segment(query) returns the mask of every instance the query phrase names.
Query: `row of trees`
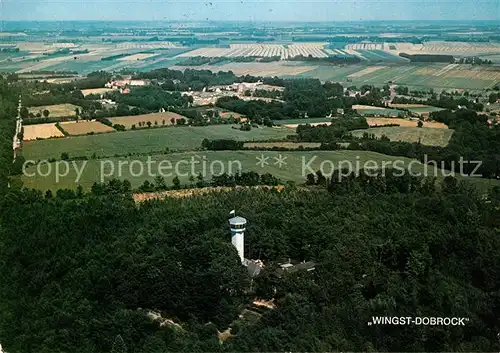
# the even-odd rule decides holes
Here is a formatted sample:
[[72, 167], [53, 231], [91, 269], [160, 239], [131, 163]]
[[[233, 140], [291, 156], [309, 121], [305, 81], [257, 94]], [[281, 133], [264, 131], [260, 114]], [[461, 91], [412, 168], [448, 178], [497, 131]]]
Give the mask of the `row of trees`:
[[455, 58], [451, 55], [428, 54], [414, 54], [412, 55], [404, 53], [400, 53], [399, 56], [408, 59], [412, 62], [428, 62], [449, 63], [453, 63], [455, 62]]
[[15, 120], [17, 116], [17, 102], [18, 98], [17, 91], [9, 85], [4, 77], [0, 75], [0, 195], [3, 195], [7, 191], [10, 184], [10, 176], [13, 174], [17, 174], [20, 170], [19, 162], [22, 165], [20, 158], [15, 165], [12, 163], [13, 159], [13, 139], [15, 132]]

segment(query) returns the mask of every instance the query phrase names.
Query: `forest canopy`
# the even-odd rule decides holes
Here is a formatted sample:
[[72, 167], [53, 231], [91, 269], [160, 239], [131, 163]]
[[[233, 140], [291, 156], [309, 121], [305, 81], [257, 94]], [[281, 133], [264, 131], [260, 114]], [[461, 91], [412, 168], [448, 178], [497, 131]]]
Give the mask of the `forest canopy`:
[[[432, 180], [394, 179], [375, 178], [371, 181], [350, 179], [343, 185], [333, 184], [306, 191], [291, 189], [276, 191], [243, 190], [190, 198], [146, 202], [137, 207], [127, 195], [82, 196], [71, 200], [56, 197], [43, 198], [40, 192], [24, 191], [8, 195], [1, 203], [0, 261], [0, 336], [8, 353], [35, 352], [114, 352], [120, 346], [128, 352], [205, 351], [215, 352], [376, 350], [381, 351], [493, 351], [499, 350], [500, 310], [500, 251], [499, 222], [500, 190], [493, 191], [487, 204], [470, 186], [449, 178], [437, 191]], [[252, 284], [231, 243], [227, 220], [228, 212], [236, 206], [238, 214], [248, 219], [245, 257], [262, 259], [267, 266]], [[467, 317], [466, 326], [367, 326], [373, 316]], [[262, 313], [257, 321], [233, 323], [254, 298], [274, 298], [277, 308]], [[317, 263], [315, 271], [276, 276], [276, 264], [289, 258]], [[176, 324], [161, 327], [148, 318], [148, 310], [158, 311]], [[233, 335], [220, 345], [217, 334], [233, 324]]]

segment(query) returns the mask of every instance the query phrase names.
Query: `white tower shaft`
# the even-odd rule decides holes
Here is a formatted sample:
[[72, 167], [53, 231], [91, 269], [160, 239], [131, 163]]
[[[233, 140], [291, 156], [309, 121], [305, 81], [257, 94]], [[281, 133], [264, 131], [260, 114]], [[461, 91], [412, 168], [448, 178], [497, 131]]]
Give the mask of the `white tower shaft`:
[[233, 245], [237, 250], [237, 251], [242, 263], [244, 262], [244, 232], [237, 232], [233, 231], [232, 234], [232, 239], [231, 241]]

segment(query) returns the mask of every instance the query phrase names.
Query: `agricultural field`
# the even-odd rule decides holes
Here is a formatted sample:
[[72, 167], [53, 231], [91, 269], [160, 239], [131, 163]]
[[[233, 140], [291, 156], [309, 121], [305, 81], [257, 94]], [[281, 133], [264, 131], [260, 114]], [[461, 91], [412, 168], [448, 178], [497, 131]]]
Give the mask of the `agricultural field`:
[[353, 104], [352, 109], [363, 115], [387, 116], [392, 117], [397, 117], [403, 114], [405, 114], [405, 112], [400, 110], [395, 109], [391, 109], [380, 107], [373, 106], [359, 105], [354, 105]]
[[409, 60], [404, 58], [397, 55], [392, 54], [388, 52], [380, 50], [357, 50], [356, 52], [358, 53], [364, 58], [369, 61], [383, 62], [387, 62], [402, 63], [409, 62]]
[[41, 106], [33, 107], [29, 107], [28, 109], [30, 113], [34, 114], [41, 113], [45, 110], [48, 110], [50, 114], [49, 117], [54, 118], [67, 117], [71, 117], [76, 116], [76, 109], [79, 109], [81, 112], [81, 107], [71, 104], [60, 104], [58, 105]]
[[181, 54], [177, 57], [195, 57], [199, 56], [204, 57], [225, 57], [229, 58], [236, 57], [280, 57], [283, 61], [296, 56], [302, 55], [306, 57], [310, 56], [318, 58], [325, 58], [329, 56], [327, 52], [324, 49], [325, 43], [303, 43], [301, 44], [292, 44], [288, 45], [278, 44], [230, 44], [229, 48], [201, 48]]
[[[204, 65], [195, 67], [198, 70], [210, 70], [215, 72], [222, 71], [233, 71], [235, 75], [241, 76], [243, 75], [264, 76], [268, 76], [272, 77], [277, 76], [294, 76], [303, 74], [309, 71], [314, 70], [317, 66], [302, 64], [298, 62], [273, 62], [269, 63], [247, 62], [238, 63], [234, 62], [235, 63], [229, 63], [218, 66], [212, 65]], [[168, 68], [174, 70], [178, 70], [193, 69], [193, 67], [179, 66], [175, 65]]]
[[279, 120], [275, 120], [272, 122], [276, 125], [285, 125], [304, 124], [316, 124], [321, 123], [325, 124], [327, 123], [331, 123], [331, 119], [327, 118], [306, 118], [304, 119], [291, 119]]
[[164, 151], [168, 149], [172, 151], [186, 151], [200, 149], [203, 139], [233, 139], [239, 141], [265, 141], [273, 139], [283, 139], [294, 133], [288, 129], [272, 128], [254, 128], [250, 131], [240, 131], [238, 125], [214, 125], [202, 127], [191, 127], [187, 126], [163, 128], [154, 128], [105, 134], [79, 136], [61, 139], [33, 141], [26, 142], [23, 147], [23, 154], [26, 159], [39, 160], [54, 158], [60, 158], [61, 153], [65, 152], [74, 157], [79, 156], [91, 157], [94, 153], [98, 156], [111, 156], [132, 153], [146, 153]]
[[61, 122], [59, 123], [61, 127], [67, 134], [72, 135], [85, 135], [91, 133], [105, 133], [115, 131], [112, 127], [103, 124], [97, 121], [90, 121], [80, 120], [82, 121], [77, 121]]
[[81, 91], [84, 96], [85, 97], [91, 94], [96, 94], [101, 95], [110, 92], [114, 91], [114, 89], [108, 88], [97, 88], [95, 89], [87, 89], [81, 90]]
[[444, 110], [443, 108], [420, 104], [390, 104], [390, 107], [398, 109], [398, 108], [402, 109], [406, 109], [413, 113], [424, 116], [428, 116], [431, 112], [434, 112]]
[[[4, 58], [0, 56], [0, 71], [23, 73], [45, 70], [56, 71], [74, 71], [84, 74], [94, 71], [103, 70], [111, 70], [129, 67], [141, 67], [146, 66], [148, 61], [152, 61], [166, 54], [171, 57], [190, 49], [168, 42], [124, 42], [120, 43], [84, 41], [80, 43], [50, 43], [50, 41], [42, 42], [18, 42], [20, 52]], [[55, 51], [61, 49], [75, 50], [79, 53], [64, 52], [59, 54]], [[118, 36], [109, 39], [117, 40]]]
[[455, 55], [478, 56], [489, 54], [500, 54], [500, 46], [496, 43], [479, 43], [459, 42], [437, 41], [429, 41], [422, 44], [402, 43], [390, 43], [396, 48], [389, 51], [397, 54], [401, 53], [414, 54], [444, 54]]
[[[195, 174], [202, 173], [206, 179], [211, 179], [212, 172], [216, 174], [222, 172], [253, 171], [261, 173], [270, 173], [284, 181], [290, 180], [300, 183], [305, 181], [309, 170], [302, 171], [303, 161], [311, 166], [311, 170], [319, 170], [322, 162], [328, 161], [324, 167], [325, 174], [330, 173], [332, 163], [334, 168], [347, 168], [351, 164], [355, 172], [358, 161], [361, 168], [368, 160], [373, 168], [373, 161], [390, 168], [392, 163], [397, 162], [400, 167], [407, 166], [413, 161], [410, 166], [413, 173], [420, 173], [432, 176], [435, 168], [426, 167], [420, 163], [408, 158], [383, 155], [378, 153], [365, 151], [288, 151], [284, 152], [270, 151], [207, 151], [203, 152], [187, 152], [152, 156], [151, 173], [145, 172], [141, 173], [141, 164], [143, 171], [147, 171], [148, 157], [144, 156], [128, 158], [113, 158], [106, 160], [74, 161], [79, 170], [83, 169], [80, 180], [76, 182], [77, 174], [74, 168], [70, 168], [69, 173], [56, 181], [55, 172], [47, 177], [42, 177], [35, 172], [36, 167], [27, 168], [27, 174], [23, 176], [24, 185], [29, 188], [34, 188], [42, 190], [61, 188], [76, 188], [77, 184], [88, 190], [94, 182], [113, 178], [126, 179], [130, 181], [133, 187], [139, 187], [145, 180], [152, 181], [158, 172], [158, 166], [161, 161], [163, 166], [170, 164], [173, 169], [162, 169], [167, 184], [172, 185], [174, 167], [178, 166], [179, 178], [182, 184], [189, 184], [189, 176], [192, 170], [191, 159], [198, 162], [195, 166]], [[500, 185], [500, 181], [490, 179], [470, 178], [478, 188], [483, 189], [496, 185]], [[263, 168], [256, 164], [262, 154], [269, 158], [270, 163]], [[280, 167], [272, 162], [280, 156], [285, 159], [286, 164]], [[439, 172], [437, 177], [440, 179], [444, 176]], [[55, 165], [51, 163], [53, 170]], [[459, 179], [464, 178], [457, 175]], [[30, 177], [26, 176], [35, 173]]]
[[381, 69], [386, 68], [386, 66], [371, 66], [351, 74], [346, 77], [351, 78], [358, 78], [368, 74], [370, 74]]
[[178, 114], [173, 112], [165, 112], [163, 113], [155, 113], [139, 115], [131, 116], [126, 116], [110, 118], [109, 119], [113, 124], [117, 124], [124, 125], [126, 129], [131, 129], [133, 124], [139, 129], [139, 123], [144, 123], [145, 127], [148, 121], [154, 126], [172, 125], [171, 119], [179, 120], [183, 118], [187, 120], [184, 116]]
[[[63, 71], [73, 71], [77, 72], [81, 74], [87, 74], [91, 72], [103, 70], [107, 70], [117, 62], [107, 61], [90, 61], [74, 60], [72, 61], [67, 61], [56, 63], [52, 65], [45, 67], [44, 70]], [[127, 65], [126, 61], [123, 65]]]
[[[403, 127], [418, 127], [418, 122], [414, 120], [405, 119], [399, 118], [378, 118], [368, 117], [366, 119], [369, 126], [373, 127], [377, 126], [381, 126], [393, 124], [397, 124]], [[439, 122], [423, 121], [423, 127], [435, 128], [442, 129], [448, 129], [447, 125]]]
[[445, 147], [447, 146], [455, 130], [425, 127], [421, 128], [415, 127], [408, 127], [400, 126], [398, 127], [376, 127], [368, 129], [358, 130], [352, 132], [353, 136], [362, 137], [364, 133], [373, 134], [378, 138], [382, 137], [384, 135], [392, 141], [401, 141], [414, 143], [419, 141], [424, 145]]
[[27, 125], [23, 126], [24, 133], [23, 136], [23, 140], [25, 141], [50, 138], [57, 137], [64, 137], [64, 135], [55, 125], [55, 123], [48, 123], [44, 124]]

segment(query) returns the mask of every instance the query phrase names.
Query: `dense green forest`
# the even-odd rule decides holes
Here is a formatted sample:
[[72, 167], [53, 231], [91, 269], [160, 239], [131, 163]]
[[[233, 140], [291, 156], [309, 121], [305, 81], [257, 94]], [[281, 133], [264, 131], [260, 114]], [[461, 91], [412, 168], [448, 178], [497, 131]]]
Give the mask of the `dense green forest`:
[[310, 117], [324, 117], [332, 113], [336, 113], [337, 108], [349, 109], [355, 104], [383, 106], [381, 99], [387, 92], [366, 84], [359, 89], [364, 94], [351, 97], [345, 95], [343, 86], [338, 83], [329, 82], [323, 83], [317, 79], [295, 79], [284, 81], [283, 85], [285, 89], [281, 98], [285, 101], [284, 102], [276, 101], [269, 102], [259, 101], [246, 101], [233, 97], [223, 97], [218, 100], [216, 104], [219, 107], [240, 113], [250, 118], [253, 122], [260, 123], [265, 119], [278, 120], [303, 118], [306, 114]]
[[[12, 192], [0, 203], [0, 277], [0, 335], [4, 348], [10, 353], [43, 352], [145, 352], [323, 351], [498, 351], [500, 344], [497, 335], [500, 329], [500, 251], [499, 222], [500, 190], [493, 190], [487, 203], [467, 184], [458, 184], [450, 177], [437, 193], [432, 180], [389, 177], [351, 179], [341, 183], [330, 183], [308, 190], [286, 189], [282, 191], [245, 190], [189, 198], [147, 202], [137, 207], [127, 194], [85, 195], [69, 200], [57, 196], [45, 198], [37, 191]], [[245, 257], [262, 259], [267, 267], [252, 283], [230, 242], [226, 213], [236, 207], [238, 213], [249, 220], [246, 235]], [[467, 317], [466, 326], [367, 326], [373, 316]], [[216, 332], [226, 329], [254, 297], [274, 298], [277, 308], [262, 313], [258, 320], [233, 323], [233, 336], [220, 345]], [[279, 274], [276, 270], [277, 262], [288, 259], [316, 261], [316, 271]], [[177, 323], [161, 327], [146, 316], [148, 310], [154, 310]]]

